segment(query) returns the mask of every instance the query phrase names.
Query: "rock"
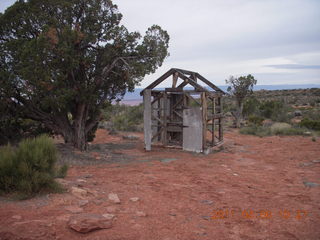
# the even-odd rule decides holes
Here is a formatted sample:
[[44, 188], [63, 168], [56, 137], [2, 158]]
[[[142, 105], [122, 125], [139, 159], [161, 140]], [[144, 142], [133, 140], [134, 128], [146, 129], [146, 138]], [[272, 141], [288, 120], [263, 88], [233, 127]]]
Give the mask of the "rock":
[[139, 198], [137, 197], [133, 197], [129, 199], [131, 200], [129, 201], [135, 202], [139, 201]]
[[211, 217], [209, 216], [202, 216], [202, 219], [210, 221], [208, 220], [211, 220]]
[[296, 110], [294, 113], [294, 115], [295, 117], [302, 116], [302, 112], [300, 110]]
[[142, 217], [146, 217], [147, 215], [145, 212], [141, 211], [137, 211], [136, 214], [137, 216]]
[[80, 200], [78, 203], [79, 206], [81, 207], [86, 205], [90, 202], [87, 200]]
[[106, 211], [109, 213], [114, 213], [118, 211], [118, 210], [119, 209], [114, 206], [110, 206], [106, 208]]
[[117, 194], [113, 193], [110, 193], [108, 196], [109, 200], [115, 203], [120, 204], [121, 202]]
[[13, 215], [12, 218], [16, 220], [21, 220], [23, 218], [19, 215]]
[[213, 201], [209, 200], [203, 200], [199, 202], [203, 203], [201, 204], [212, 205], [213, 203]]
[[304, 181], [303, 184], [307, 187], [311, 187], [309, 188], [314, 187], [320, 186], [320, 184], [315, 183], [311, 182], [308, 182]]
[[71, 189], [71, 193], [76, 196], [82, 198], [86, 196], [87, 195], [87, 191], [83, 189], [76, 187], [72, 187]]
[[69, 214], [64, 214], [66, 215], [61, 215], [56, 217], [55, 219], [59, 221], [68, 221], [69, 220], [71, 215]]
[[166, 158], [164, 159], [160, 159], [161, 162], [167, 163], [178, 160], [175, 158]]
[[101, 215], [95, 214], [91, 214], [85, 213], [87, 214], [81, 214], [75, 215], [70, 217], [68, 224], [69, 227], [74, 230], [81, 233], [87, 233], [95, 230], [102, 229], [108, 229], [112, 227], [112, 221], [109, 220]]
[[70, 212], [75, 214], [83, 212], [83, 208], [82, 208], [75, 206], [68, 206], [64, 208], [66, 209], [66, 210]]
[[102, 216], [109, 220], [111, 220], [115, 218], [115, 215], [113, 214], [105, 213], [107, 214], [103, 214]]
[[307, 131], [302, 134], [306, 136], [311, 136], [313, 134], [311, 132]]
[[87, 181], [83, 179], [77, 179], [76, 181], [79, 183], [86, 183]]
[[92, 174], [88, 174], [83, 176], [85, 178], [92, 178], [94, 176]]
[[93, 204], [100, 205], [104, 202], [101, 200], [94, 200], [93, 202], [95, 203]]
[[126, 135], [128, 136], [123, 136], [121, 137], [125, 140], [138, 140], [139, 138], [139, 137], [132, 135]]

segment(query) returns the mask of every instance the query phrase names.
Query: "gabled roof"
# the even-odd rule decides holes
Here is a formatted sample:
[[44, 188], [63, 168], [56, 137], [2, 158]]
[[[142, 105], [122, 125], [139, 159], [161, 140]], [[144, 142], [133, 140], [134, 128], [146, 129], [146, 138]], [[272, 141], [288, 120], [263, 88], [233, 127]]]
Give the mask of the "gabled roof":
[[[172, 88], [174, 88], [182, 90], [185, 86], [189, 84], [199, 91], [209, 92], [211, 91], [205, 87], [208, 87], [219, 93], [225, 94], [225, 92], [215, 85], [198, 73], [196, 72], [180, 69], [176, 68], [172, 68], [164, 74], [144, 89], [140, 92], [140, 95], [143, 95], [143, 91], [146, 89], [152, 89], [159, 85], [162, 82], [172, 75], [172, 79], [173, 83], [172, 84]], [[178, 78], [182, 79], [183, 81], [180, 85], [176, 86]], [[207, 85], [204, 87], [200, 85], [197, 81], [198, 80], [199, 80]]]

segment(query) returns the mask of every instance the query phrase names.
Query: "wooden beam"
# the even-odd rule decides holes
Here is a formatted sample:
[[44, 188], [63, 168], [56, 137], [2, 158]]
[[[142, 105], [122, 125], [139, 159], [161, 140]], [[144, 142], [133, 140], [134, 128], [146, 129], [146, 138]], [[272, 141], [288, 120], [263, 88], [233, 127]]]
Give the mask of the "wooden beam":
[[139, 93], [141, 94], [139, 95], [143, 95], [143, 92], [147, 89], [152, 89], [154, 88], [162, 82], [172, 74], [176, 71], [173, 69], [171, 69], [168, 71], [152, 83]]
[[178, 78], [178, 74], [176, 73], [173, 74], [172, 88], [176, 88], [176, 86]]
[[204, 93], [201, 93], [201, 98], [202, 114], [202, 119], [203, 131], [202, 135], [203, 139], [203, 152], [206, 148], [206, 142], [207, 126], [207, 103], [206, 92], [202, 92]]
[[152, 123], [151, 118], [152, 113], [151, 106], [151, 91], [152, 90], [146, 89], [143, 94], [144, 113], [144, 133], [145, 147], [146, 151], [150, 151], [151, 150], [152, 134], [152, 126], [151, 128]]
[[197, 74], [197, 78], [198, 78], [203, 82], [213, 89], [224, 94], [225, 94], [225, 92], [211, 82], [198, 73]]
[[163, 97], [163, 107], [162, 105], [163, 111], [163, 117], [162, 115], [163, 119], [161, 120], [163, 120], [163, 124], [162, 141], [163, 145], [166, 146], [167, 144], [167, 114], [168, 104], [167, 97], [167, 93], [164, 92]]

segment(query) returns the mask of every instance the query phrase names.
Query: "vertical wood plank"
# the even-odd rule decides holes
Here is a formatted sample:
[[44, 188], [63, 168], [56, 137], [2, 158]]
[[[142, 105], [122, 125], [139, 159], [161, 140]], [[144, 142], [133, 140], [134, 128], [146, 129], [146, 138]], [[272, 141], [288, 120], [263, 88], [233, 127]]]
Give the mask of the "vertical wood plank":
[[201, 98], [202, 114], [202, 123], [203, 127], [202, 131], [203, 143], [203, 152], [206, 148], [206, 142], [207, 126], [207, 104], [206, 93], [204, 92], [202, 93], [201, 94]]
[[151, 148], [152, 133], [151, 122], [152, 124], [151, 116], [152, 112], [151, 105], [151, 90], [149, 89], [145, 89], [143, 93], [144, 112], [144, 131], [145, 149], [150, 152]]
[[[219, 141], [222, 141], [223, 139], [223, 120], [221, 116], [219, 119]], [[220, 109], [219, 113], [222, 113], [223, 112], [222, 99], [220, 96], [218, 99], [219, 105], [219, 109]]]
[[168, 107], [168, 103], [167, 94], [168, 93], [164, 92], [163, 97], [163, 125], [162, 142], [165, 147], [167, 144], [167, 121]]

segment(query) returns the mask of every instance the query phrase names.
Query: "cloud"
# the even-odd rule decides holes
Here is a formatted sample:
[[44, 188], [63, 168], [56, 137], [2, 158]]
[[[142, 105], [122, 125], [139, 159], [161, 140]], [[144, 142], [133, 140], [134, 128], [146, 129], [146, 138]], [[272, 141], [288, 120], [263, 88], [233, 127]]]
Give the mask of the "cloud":
[[294, 64], [279, 64], [277, 65], [266, 65], [266, 67], [269, 67], [279, 69], [320, 69], [320, 65], [310, 65]]
[[[113, 0], [118, 6], [120, 11], [123, 15], [122, 23], [131, 31], [145, 32], [150, 25], [157, 24], [170, 33], [170, 56], [155, 73], [147, 76], [141, 83], [142, 87], [146, 86], [169, 69], [173, 67], [188, 69], [199, 72], [218, 85], [224, 84], [224, 79], [231, 75], [244, 75], [250, 73], [259, 77], [264, 84], [282, 83], [286, 84], [297, 83], [320, 83], [320, 71], [318, 63], [320, 62], [320, 0], [314, 0], [197, 0], [165, 0], [159, 1], [151, 0]], [[14, 0], [0, 0], [0, 11], [14, 2]]]

